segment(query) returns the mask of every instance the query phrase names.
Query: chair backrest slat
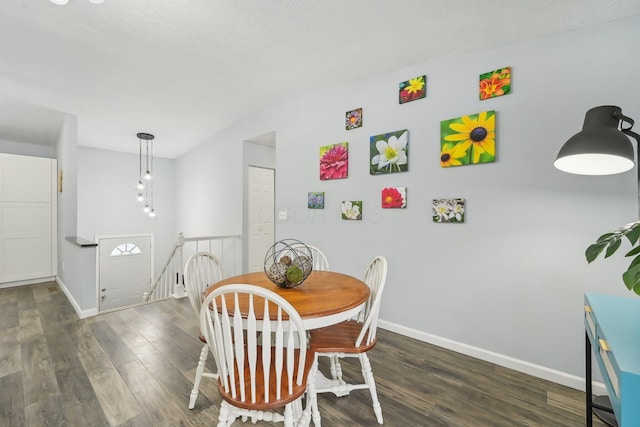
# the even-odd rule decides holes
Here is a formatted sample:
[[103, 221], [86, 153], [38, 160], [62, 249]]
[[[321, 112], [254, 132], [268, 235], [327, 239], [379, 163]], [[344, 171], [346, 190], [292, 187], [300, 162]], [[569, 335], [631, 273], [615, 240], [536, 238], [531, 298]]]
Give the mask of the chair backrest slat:
[[370, 296], [366, 303], [357, 320], [363, 322], [363, 326], [355, 344], [356, 346], [360, 346], [366, 337], [366, 344], [370, 344], [376, 337], [378, 318], [380, 305], [383, 291], [386, 283], [387, 269], [387, 262], [385, 257], [381, 256], [377, 256], [369, 265], [365, 273], [363, 280], [370, 289]]
[[[257, 401], [256, 386], [256, 372], [257, 350], [257, 333], [258, 335], [256, 319], [254, 308], [253, 296], [251, 294], [249, 301], [249, 309], [246, 321], [247, 356], [250, 362], [249, 365], [249, 370], [251, 386], [251, 402], [254, 403]], [[242, 333], [241, 328], [239, 333]]]
[[[242, 317], [239, 306], [238, 294], [237, 293], [233, 295], [234, 299], [234, 310], [232, 320], [233, 325], [234, 347], [235, 354], [234, 357], [234, 361], [238, 371], [238, 383], [243, 385], [245, 380], [244, 373], [245, 347], [243, 341], [243, 324]], [[245, 387], [240, 387], [240, 399], [242, 402], [246, 402]]]

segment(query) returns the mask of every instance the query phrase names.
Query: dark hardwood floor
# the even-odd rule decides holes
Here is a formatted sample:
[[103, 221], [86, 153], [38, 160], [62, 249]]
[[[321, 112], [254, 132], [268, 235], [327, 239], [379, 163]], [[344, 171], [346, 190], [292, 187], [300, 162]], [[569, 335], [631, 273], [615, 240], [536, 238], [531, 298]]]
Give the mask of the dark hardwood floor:
[[[195, 410], [186, 409], [201, 345], [197, 339], [197, 320], [187, 300], [168, 300], [79, 320], [68, 300], [54, 282], [0, 290], [0, 426], [191, 426], [216, 425], [220, 400], [212, 380], [204, 377]], [[370, 355], [386, 426], [545, 426], [584, 426], [584, 393], [452, 352], [384, 330], [379, 330], [378, 344]], [[367, 390], [358, 390], [340, 399], [328, 393], [318, 396], [323, 426], [377, 426]], [[345, 377], [360, 376], [358, 360], [346, 360], [344, 364]], [[320, 368], [327, 372], [327, 361], [322, 361]], [[260, 421], [257, 426], [272, 425]], [[605, 425], [596, 420], [595, 426]]]

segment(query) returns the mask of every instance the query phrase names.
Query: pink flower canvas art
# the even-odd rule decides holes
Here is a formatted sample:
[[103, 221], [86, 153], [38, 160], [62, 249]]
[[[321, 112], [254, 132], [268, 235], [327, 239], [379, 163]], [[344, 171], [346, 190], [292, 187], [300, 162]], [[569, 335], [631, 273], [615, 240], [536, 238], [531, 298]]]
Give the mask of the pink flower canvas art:
[[348, 178], [348, 143], [346, 142], [320, 147], [320, 180], [326, 180]]

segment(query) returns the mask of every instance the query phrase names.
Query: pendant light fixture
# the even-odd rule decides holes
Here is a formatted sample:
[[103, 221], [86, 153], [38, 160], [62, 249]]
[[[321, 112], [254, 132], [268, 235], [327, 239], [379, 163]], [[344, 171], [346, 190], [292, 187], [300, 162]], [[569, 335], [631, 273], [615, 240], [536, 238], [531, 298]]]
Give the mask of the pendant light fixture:
[[[153, 202], [153, 183], [154, 179], [153, 174], [153, 145], [154, 135], [147, 133], [138, 133], [137, 135], [139, 142], [139, 179], [137, 185], [137, 200], [144, 205], [143, 212], [150, 218], [154, 218], [156, 215]], [[143, 145], [144, 147], [144, 158], [143, 155]]]

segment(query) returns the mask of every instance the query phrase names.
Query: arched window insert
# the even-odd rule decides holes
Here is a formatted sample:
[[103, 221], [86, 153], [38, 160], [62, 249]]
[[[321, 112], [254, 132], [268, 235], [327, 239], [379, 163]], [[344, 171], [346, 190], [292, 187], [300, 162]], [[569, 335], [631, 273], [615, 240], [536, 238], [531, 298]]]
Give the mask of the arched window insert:
[[112, 250], [110, 257], [123, 256], [136, 254], [140, 254], [141, 252], [140, 248], [136, 245], [132, 243], [122, 243]]

